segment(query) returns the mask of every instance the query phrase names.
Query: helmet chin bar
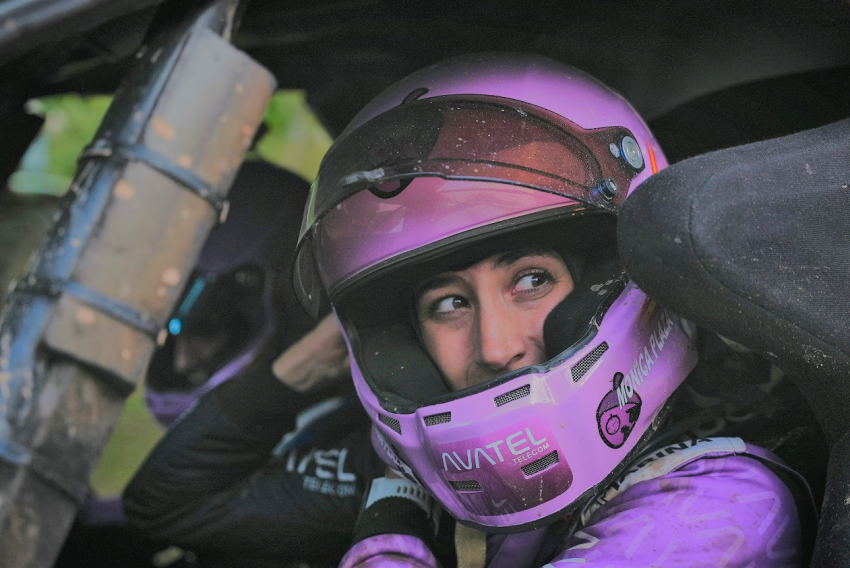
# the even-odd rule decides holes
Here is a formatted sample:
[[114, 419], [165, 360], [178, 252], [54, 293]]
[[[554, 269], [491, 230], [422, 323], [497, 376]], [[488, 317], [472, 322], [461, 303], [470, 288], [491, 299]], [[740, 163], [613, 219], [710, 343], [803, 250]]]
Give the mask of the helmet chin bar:
[[[589, 488], [565, 507], [551, 514], [539, 518], [531, 522], [507, 527], [483, 524], [465, 519], [455, 518], [463, 525], [490, 533], [509, 534], [537, 529], [552, 523], [584, 509], [592, 498], [599, 494], [622, 474], [628, 465], [634, 462], [641, 453], [648, 452], [653, 445], [658, 445], [658, 441], [651, 445], [651, 441], [667, 421], [678, 393], [677, 389], [661, 407], [649, 427], [641, 436], [637, 444], [627, 453], [616, 467], [598, 483]], [[427, 486], [412, 468], [401, 459], [394, 444], [377, 430], [373, 428], [372, 443], [380, 458], [391, 468], [403, 476], [423, 486]]]
[[619, 477], [629, 465], [642, 453], [646, 451], [651, 440], [665, 423], [672, 409], [671, 401], [676, 398], [675, 392], [660, 409], [650, 428], [643, 433], [638, 442], [625, 456], [620, 462], [602, 481], [586, 490], [578, 497], [565, 507], [551, 514], [530, 522], [506, 527], [502, 526], [486, 525], [463, 519], [455, 519], [466, 526], [489, 533], [508, 534], [528, 531], [549, 525], [555, 521], [560, 520], [583, 509], [593, 497], [599, 494]]

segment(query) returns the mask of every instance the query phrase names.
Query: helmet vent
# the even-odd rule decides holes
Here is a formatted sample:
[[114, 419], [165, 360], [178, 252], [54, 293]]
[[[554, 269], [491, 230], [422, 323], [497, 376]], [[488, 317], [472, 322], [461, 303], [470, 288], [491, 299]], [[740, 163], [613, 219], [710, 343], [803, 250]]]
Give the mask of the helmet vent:
[[501, 395], [494, 398], [495, 405], [499, 407], [524, 397], [530, 395], [530, 385], [527, 385]]
[[571, 369], [572, 378], [574, 382], [578, 382], [587, 372], [601, 357], [609, 348], [607, 342], [603, 342], [582, 359], [575, 365]]
[[559, 461], [557, 451], [554, 451], [521, 468], [524, 474], [528, 477], [532, 476], [543, 471]]
[[451, 484], [457, 492], [478, 492], [482, 491], [482, 488], [478, 481], [470, 480], [468, 481], [452, 481]]
[[424, 418], [424, 422], [426, 426], [432, 426], [451, 422], [451, 412], [446, 412], [438, 414], [431, 415]]
[[396, 419], [379, 413], [378, 416], [380, 421], [399, 434], [401, 434], [401, 427], [400, 422]]

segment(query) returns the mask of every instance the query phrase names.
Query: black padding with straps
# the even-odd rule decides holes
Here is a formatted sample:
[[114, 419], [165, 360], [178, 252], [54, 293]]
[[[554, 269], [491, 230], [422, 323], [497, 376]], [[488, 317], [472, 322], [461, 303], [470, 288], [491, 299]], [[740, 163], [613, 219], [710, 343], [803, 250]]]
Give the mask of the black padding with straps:
[[850, 265], [850, 118], [830, 125], [781, 138], [715, 152], [680, 162], [648, 179], [631, 195], [622, 208], [618, 234], [622, 259], [631, 277], [653, 298], [685, 318], [752, 349], [789, 373], [810, 403], [832, 448], [826, 503], [845, 514], [823, 515], [812, 564], [819, 566], [846, 566], [849, 560], [845, 505], [830, 502], [831, 497], [847, 502], [850, 479], [846, 448], [850, 425], [850, 297], [847, 293]]

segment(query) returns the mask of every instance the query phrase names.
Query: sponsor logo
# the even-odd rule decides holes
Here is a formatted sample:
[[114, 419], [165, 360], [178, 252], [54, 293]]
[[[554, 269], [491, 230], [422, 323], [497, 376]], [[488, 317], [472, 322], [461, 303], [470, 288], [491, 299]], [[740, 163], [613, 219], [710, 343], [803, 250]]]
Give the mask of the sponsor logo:
[[637, 388], [649, 374], [652, 367], [662, 351], [673, 328], [673, 322], [666, 310], [662, 310], [650, 335], [648, 345], [644, 345], [628, 374], [624, 375], [624, 379], [616, 388], [617, 397], [620, 409], [624, 408]]
[[605, 444], [614, 449], [621, 447], [627, 440], [634, 428], [640, 415], [642, 402], [638, 393], [632, 390], [627, 399], [623, 400], [621, 392], [625, 374], [617, 372], [612, 379], [612, 388], [603, 398], [598, 407], [596, 416], [598, 431]]
[[480, 469], [482, 461], [492, 464], [507, 462], [517, 464], [539, 455], [550, 447], [546, 436], [539, 440], [535, 437], [530, 428], [525, 428], [487, 445], [467, 449], [465, 453], [456, 451], [442, 453], [441, 457], [444, 470], [449, 471], [468, 471], [474, 469]]
[[355, 474], [346, 470], [346, 462], [349, 450], [346, 448], [321, 450], [313, 448], [308, 450], [300, 455], [297, 449], [290, 451], [286, 458], [286, 470], [291, 473], [296, 473], [302, 477], [304, 489], [313, 492], [340, 497], [351, 497], [357, 494], [356, 482], [357, 478]]

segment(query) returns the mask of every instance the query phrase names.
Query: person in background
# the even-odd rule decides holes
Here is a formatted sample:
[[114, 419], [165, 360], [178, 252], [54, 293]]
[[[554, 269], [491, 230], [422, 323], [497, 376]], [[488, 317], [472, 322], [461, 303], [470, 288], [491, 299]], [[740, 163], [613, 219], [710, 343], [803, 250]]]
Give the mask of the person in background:
[[169, 324], [169, 337], [153, 358], [146, 378], [146, 399], [152, 412], [169, 429], [124, 491], [123, 508], [134, 533], [189, 550], [199, 566], [261, 566], [305, 562], [318, 566], [335, 563], [347, 549], [367, 482], [383, 469], [369, 442], [369, 422], [351, 389], [347, 352], [334, 320], [324, 314], [316, 320], [305, 313], [293, 296], [289, 268], [309, 185], [294, 175], [263, 162], [246, 162], [229, 195], [230, 209], [226, 223], [214, 228], [202, 250], [197, 267]]

